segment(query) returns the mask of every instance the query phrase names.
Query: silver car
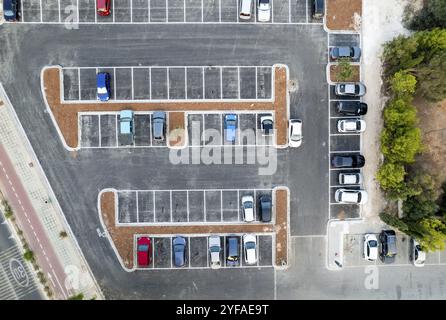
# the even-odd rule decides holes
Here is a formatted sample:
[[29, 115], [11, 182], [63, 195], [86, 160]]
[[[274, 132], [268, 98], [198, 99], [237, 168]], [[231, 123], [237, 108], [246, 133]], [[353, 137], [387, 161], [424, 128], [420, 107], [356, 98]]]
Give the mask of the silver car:
[[357, 97], [365, 95], [366, 91], [366, 89], [365, 85], [360, 82], [352, 83], [346, 82], [348, 83], [337, 83], [335, 86], [335, 94], [339, 96], [348, 96]]
[[221, 267], [220, 254], [222, 249], [221, 248], [221, 240], [220, 236], [210, 236], [208, 240], [208, 244], [210, 257], [210, 265], [212, 269], [217, 269]]
[[330, 55], [331, 59], [336, 60], [342, 58], [344, 58], [359, 59], [361, 55], [361, 50], [359, 47], [339, 46], [340, 47], [335, 47], [331, 48], [330, 53]]

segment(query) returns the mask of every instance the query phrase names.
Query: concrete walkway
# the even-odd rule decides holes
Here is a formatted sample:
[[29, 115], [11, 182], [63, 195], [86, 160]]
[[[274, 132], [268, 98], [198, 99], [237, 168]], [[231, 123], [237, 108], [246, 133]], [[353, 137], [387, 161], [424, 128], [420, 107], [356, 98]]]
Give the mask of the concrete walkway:
[[[38, 263], [44, 271], [55, 294], [55, 299], [65, 299], [74, 294], [82, 293], [86, 299], [93, 298], [102, 300], [103, 296], [96, 282], [64, 216], [59, 204], [9, 100], [3, 88], [0, 83], [0, 150], [1, 180], [4, 193], [8, 200], [31, 248], [35, 253]], [[64, 230], [68, 235], [62, 239], [59, 234]]]

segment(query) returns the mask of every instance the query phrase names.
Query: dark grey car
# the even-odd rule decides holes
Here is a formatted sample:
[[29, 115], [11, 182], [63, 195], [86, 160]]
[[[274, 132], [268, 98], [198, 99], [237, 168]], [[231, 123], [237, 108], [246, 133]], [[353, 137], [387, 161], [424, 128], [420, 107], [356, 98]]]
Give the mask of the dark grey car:
[[174, 265], [177, 267], [181, 267], [185, 266], [186, 260], [186, 240], [184, 237], [178, 236], [173, 239], [173, 245]]
[[262, 195], [260, 198], [260, 206], [261, 220], [264, 222], [269, 222], [271, 221], [272, 213], [272, 200], [270, 196], [268, 195]]
[[396, 236], [396, 234], [394, 230], [383, 230], [379, 236], [379, 239], [381, 243], [381, 247], [380, 258], [383, 263], [394, 263], [397, 252], [396, 241], [397, 241]]
[[334, 60], [338, 60], [336, 59], [342, 58], [359, 59], [361, 55], [361, 49], [358, 47], [339, 46], [341, 47], [335, 47], [331, 48], [330, 53], [330, 57]]
[[165, 140], [166, 124], [166, 112], [162, 112], [158, 111], [153, 113], [152, 125], [153, 127], [153, 139], [156, 141], [160, 141], [160, 142]]

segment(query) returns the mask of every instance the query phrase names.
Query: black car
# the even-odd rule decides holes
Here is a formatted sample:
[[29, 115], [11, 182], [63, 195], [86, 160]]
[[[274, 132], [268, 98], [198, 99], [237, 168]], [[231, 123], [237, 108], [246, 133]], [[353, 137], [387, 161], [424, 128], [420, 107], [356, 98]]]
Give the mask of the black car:
[[312, 15], [314, 19], [322, 19], [324, 15], [324, 0], [313, 0], [312, 7]]
[[4, 19], [7, 21], [17, 21], [18, 19], [18, 13], [19, 11], [18, 0], [4, 0], [3, 3], [3, 9]]
[[385, 263], [394, 263], [397, 252], [396, 243], [396, 236], [395, 231], [391, 230], [384, 230], [379, 234], [379, 239], [381, 244], [381, 248], [380, 257], [381, 261]]
[[271, 221], [272, 213], [272, 201], [270, 196], [268, 195], [262, 195], [259, 200], [260, 204], [259, 209], [260, 207], [261, 220], [264, 222], [269, 222]]
[[365, 163], [365, 157], [359, 154], [358, 155], [352, 154], [354, 155], [336, 155], [332, 156], [331, 160], [331, 164], [333, 168], [359, 168], [363, 167]]
[[336, 105], [336, 109], [338, 113], [345, 115], [351, 115], [355, 116], [364, 115], [367, 113], [368, 107], [366, 103], [364, 103], [357, 101], [338, 101]]
[[239, 251], [240, 247], [239, 242], [239, 238], [235, 236], [231, 236], [226, 238], [226, 251], [227, 249], [226, 256], [226, 265], [229, 266], [238, 266], [239, 264]]

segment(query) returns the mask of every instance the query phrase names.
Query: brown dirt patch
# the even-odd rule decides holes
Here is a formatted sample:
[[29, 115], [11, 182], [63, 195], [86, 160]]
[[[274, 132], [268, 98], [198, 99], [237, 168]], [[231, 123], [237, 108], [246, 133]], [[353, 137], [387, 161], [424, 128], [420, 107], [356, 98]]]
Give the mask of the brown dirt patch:
[[356, 31], [360, 31], [360, 18], [362, 15], [362, 0], [326, 0], [326, 19], [325, 23], [327, 28], [333, 31], [349, 30]]
[[275, 262], [276, 266], [282, 266], [283, 262], [286, 266], [288, 263], [288, 205], [288, 194], [287, 190], [276, 190], [276, 202], [275, 206], [276, 222], [275, 226], [276, 236], [276, 257]]
[[[352, 75], [350, 78], [341, 81], [344, 82], [359, 82], [360, 80], [360, 66], [358, 65], [354, 65], [352, 66], [353, 70]], [[338, 80], [338, 74], [340, 71], [340, 69], [338, 65], [330, 65], [330, 80], [333, 82], [340, 82], [341, 80]]]
[[276, 225], [269, 223], [258, 223], [227, 225], [198, 225], [176, 226], [143, 226], [139, 227], [119, 226], [115, 226], [115, 195], [112, 191], [101, 193], [100, 203], [102, 219], [118, 252], [127, 268], [133, 269], [133, 235], [136, 234], [190, 234], [233, 233], [267, 233], [276, 232], [276, 264], [280, 267], [283, 260], [287, 264], [288, 240], [288, 230], [287, 226], [288, 216], [288, 195], [286, 190], [276, 190]]
[[444, 170], [444, 165], [446, 161], [446, 99], [438, 103], [428, 103], [423, 99], [418, 97], [414, 99], [414, 104], [418, 109], [419, 126], [422, 132], [422, 143], [425, 149], [421, 155], [417, 157], [416, 165], [429, 172], [435, 179], [439, 187], [446, 179], [446, 170]]
[[178, 102], [118, 103], [112, 101], [104, 103], [61, 103], [61, 73], [59, 67], [52, 67], [45, 70], [43, 74], [43, 78], [44, 90], [48, 104], [63, 136], [67, 145], [72, 148], [78, 148], [78, 112], [119, 111], [125, 109], [136, 111], [153, 111], [161, 109], [167, 111], [185, 111], [230, 110], [262, 110], [275, 111], [277, 134], [277, 144], [287, 144], [287, 101], [286, 97], [287, 89], [287, 75], [286, 68], [282, 67], [275, 70], [275, 100], [273, 103], [269, 102]]
[[169, 145], [172, 146], [179, 147], [183, 146], [187, 143], [186, 141], [185, 118], [185, 112], [169, 112], [169, 121], [168, 125], [169, 131]]

